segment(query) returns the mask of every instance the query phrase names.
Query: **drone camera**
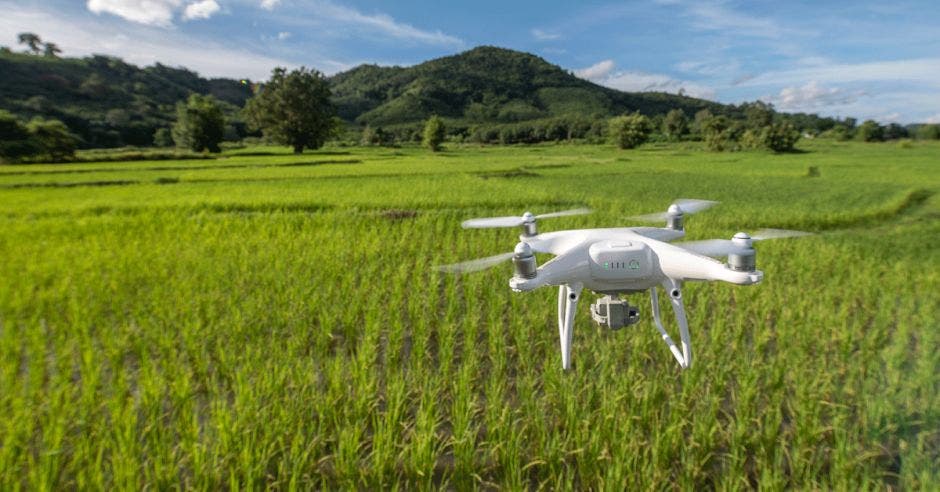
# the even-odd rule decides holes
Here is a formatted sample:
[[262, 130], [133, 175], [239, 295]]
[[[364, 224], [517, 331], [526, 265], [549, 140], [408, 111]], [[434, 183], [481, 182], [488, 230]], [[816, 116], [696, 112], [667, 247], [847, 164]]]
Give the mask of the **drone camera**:
[[684, 215], [682, 210], [677, 204], [672, 204], [667, 211], [666, 222], [666, 228], [678, 231], [684, 231], [683, 220]]
[[590, 307], [592, 318], [598, 325], [614, 330], [618, 330], [626, 326], [632, 325], [638, 322], [640, 318], [640, 312], [638, 308], [630, 305], [625, 301], [613, 296], [608, 295], [599, 299], [593, 304]]
[[530, 279], [536, 277], [538, 268], [536, 258], [529, 245], [523, 242], [519, 242], [514, 250], [513, 261], [516, 278]]

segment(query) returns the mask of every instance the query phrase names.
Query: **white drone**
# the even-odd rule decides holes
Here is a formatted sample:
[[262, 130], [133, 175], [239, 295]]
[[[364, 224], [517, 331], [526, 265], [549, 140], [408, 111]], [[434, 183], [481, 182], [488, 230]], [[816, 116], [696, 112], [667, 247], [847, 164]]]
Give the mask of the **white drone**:
[[[763, 279], [763, 272], [756, 269], [756, 253], [752, 243], [760, 240], [809, 235], [804, 232], [765, 228], [751, 236], [740, 231], [729, 240], [715, 239], [674, 244], [668, 242], [685, 237], [683, 215], [702, 211], [718, 203], [709, 200], [681, 199], [671, 204], [666, 212], [633, 217], [641, 221], [666, 221], [666, 227], [635, 227], [573, 230], [537, 233], [537, 219], [590, 213], [587, 208], [537, 215], [527, 212], [521, 217], [502, 217], [466, 220], [461, 225], [466, 228], [523, 227], [514, 252], [440, 267], [443, 271], [459, 273], [483, 270], [510, 259], [514, 262], [515, 273], [508, 284], [516, 292], [528, 291], [544, 286], [559, 286], [558, 319], [563, 369], [569, 369], [574, 315], [582, 290], [586, 288], [603, 296], [589, 307], [594, 321], [613, 330], [637, 323], [640, 318], [639, 309], [620, 299], [620, 295], [650, 290], [653, 319], [663, 339], [682, 368], [689, 368], [692, 362], [691, 342], [682, 297], [682, 284], [686, 281], [723, 281], [740, 285], [756, 284]], [[667, 292], [678, 323], [682, 346], [681, 351], [667, 333], [661, 321], [657, 291], [660, 284]], [[539, 268], [534, 253], [548, 253], [556, 256]], [[709, 257], [728, 257], [725, 264]]]

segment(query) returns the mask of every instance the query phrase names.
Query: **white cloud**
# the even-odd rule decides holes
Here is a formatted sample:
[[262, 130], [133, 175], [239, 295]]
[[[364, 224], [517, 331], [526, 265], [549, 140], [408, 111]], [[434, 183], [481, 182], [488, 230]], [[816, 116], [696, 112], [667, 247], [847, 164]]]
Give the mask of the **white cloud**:
[[272, 10], [279, 4], [281, 0], [262, 0], [260, 4], [261, 8], [265, 9], [266, 10]]
[[708, 87], [688, 81], [678, 80], [666, 75], [649, 73], [637, 71], [615, 71], [615, 63], [611, 60], [604, 60], [591, 66], [574, 71], [575, 75], [607, 87], [629, 92], [643, 92], [652, 91], [682, 94], [707, 99], [714, 99], [715, 91]]
[[746, 82], [748, 86], [779, 84], [790, 85], [803, 84], [809, 81], [834, 84], [850, 82], [881, 81], [914, 81], [940, 88], [940, 80], [937, 76], [940, 72], [940, 58], [913, 59], [861, 63], [851, 64], [830, 64], [821, 66], [803, 67], [786, 70], [766, 72]]
[[399, 22], [388, 15], [382, 13], [366, 14], [351, 8], [325, 1], [317, 3], [317, 18], [333, 25], [345, 25], [396, 39], [435, 45], [462, 46], [464, 42], [460, 39], [443, 33], [439, 30], [431, 31], [419, 29], [408, 24]]
[[925, 119], [925, 123], [936, 124], [940, 123], [940, 113], [930, 116], [929, 116]]
[[599, 79], [603, 79], [607, 77], [615, 67], [613, 60], [607, 59], [585, 68], [576, 70], [574, 71], [575, 75], [581, 78], [594, 81]]
[[816, 81], [812, 81], [802, 86], [791, 86], [783, 88], [778, 95], [766, 98], [781, 109], [788, 110], [802, 110], [827, 106], [851, 104], [860, 97], [867, 94], [863, 91], [849, 91], [836, 87], [823, 87]]
[[531, 30], [532, 35], [536, 40], [543, 41], [557, 40], [561, 38], [561, 34], [547, 32], [536, 28]]
[[172, 24], [172, 20], [175, 12], [182, 4], [182, 0], [87, 0], [86, 7], [95, 14], [107, 13], [116, 15], [130, 21], [143, 24], [167, 27]]
[[219, 4], [214, 0], [201, 0], [187, 5], [183, 13], [183, 20], [207, 19], [220, 10]]
[[750, 15], [735, 11], [725, 6], [723, 2], [694, 2], [686, 5], [684, 12], [693, 18], [692, 26], [702, 30], [716, 31], [743, 36], [762, 38], [780, 38], [793, 34], [806, 34], [782, 26], [772, 19]]
[[292, 36], [292, 33], [286, 31], [282, 31], [277, 34], [277, 39], [282, 41], [286, 40]]
[[[56, 32], [55, 41], [66, 50], [70, 56], [84, 56], [100, 53], [118, 56], [131, 63], [139, 65], [148, 65], [158, 62], [173, 66], [183, 66], [209, 77], [251, 78], [258, 80], [267, 79], [275, 66], [294, 67], [298, 65], [285, 60], [227, 46], [172, 31], [170, 36], [166, 30], [139, 26], [130, 26], [64, 16], [55, 13], [21, 8], [7, 11], [6, 15], [0, 17], [0, 38], [15, 42], [16, 33], [25, 31], [42, 32]], [[327, 73], [333, 73], [350, 68], [349, 64], [340, 62], [314, 52], [309, 52], [305, 58], [306, 62]]]

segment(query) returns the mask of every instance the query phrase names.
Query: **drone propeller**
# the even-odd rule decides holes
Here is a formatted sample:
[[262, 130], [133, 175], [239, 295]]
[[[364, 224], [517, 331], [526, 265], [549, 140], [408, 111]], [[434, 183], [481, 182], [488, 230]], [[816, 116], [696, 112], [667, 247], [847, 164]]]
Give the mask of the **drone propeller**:
[[719, 203], [716, 201], [696, 199], [679, 199], [674, 201], [667, 211], [664, 212], [633, 216], [629, 217], [630, 219], [644, 222], [658, 222], [666, 220], [673, 216], [683, 214], [691, 214], [703, 211]]
[[713, 239], [681, 243], [677, 243], [676, 245], [693, 252], [706, 256], [714, 257], [725, 256], [733, 254], [740, 254], [747, 251], [751, 242], [774, 239], [812, 235], [812, 233], [800, 231], [779, 229], [761, 229], [753, 235], [749, 236], [743, 233], [737, 233], [733, 240], [717, 239]]
[[585, 208], [574, 209], [537, 215], [527, 212], [521, 216], [513, 216], [486, 218], [470, 219], [465, 221], [461, 224], [463, 228], [491, 228], [514, 227], [521, 226], [529, 222], [540, 219], [567, 216], [588, 214], [592, 210]]
[[440, 266], [436, 267], [440, 271], [450, 273], [466, 273], [488, 269], [496, 265], [512, 258], [515, 253], [510, 252], [479, 259], [471, 260], [459, 263]]

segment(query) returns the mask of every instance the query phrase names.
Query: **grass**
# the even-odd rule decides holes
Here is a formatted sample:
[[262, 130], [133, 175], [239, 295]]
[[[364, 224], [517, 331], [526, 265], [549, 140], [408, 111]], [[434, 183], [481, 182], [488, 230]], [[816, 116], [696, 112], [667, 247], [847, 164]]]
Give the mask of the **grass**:
[[[809, 142], [801, 155], [715, 154], [665, 145], [624, 152], [601, 146], [453, 147], [436, 156], [419, 149], [348, 148], [293, 155], [286, 149], [239, 149], [214, 160], [0, 166], [0, 489], [141, 488], [509, 488], [928, 488], [940, 480], [939, 274], [940, 146], [916, 142], [910, 145]], [[438, 273], [432, 266], [511, 250], [516, 230], [460, 230], [464, 218], [591, 206], [595, 214], [544, 221], [542, 230], [625, 225], [627, 215], [661, 210], [675, 197], [716, 198], [723, 205], [688, 220], [689, 238], [729, 237], [738, 230], [777, 227], [815, 231], [817, 236], [760, 244], [758, 262], [767, 280], [753, 287], [692, 283], [685, 288], [695, 351], [695, 367], [680, 372], [649, 320], [615, 334], [593, 326], [585, 305], [577, 312], [572, 371], [561, 372], [553, 290], [514, 294], [507, 287], [509, 266], [457, 277]], [[648, 315], [648, 295], [634, 300]]]

